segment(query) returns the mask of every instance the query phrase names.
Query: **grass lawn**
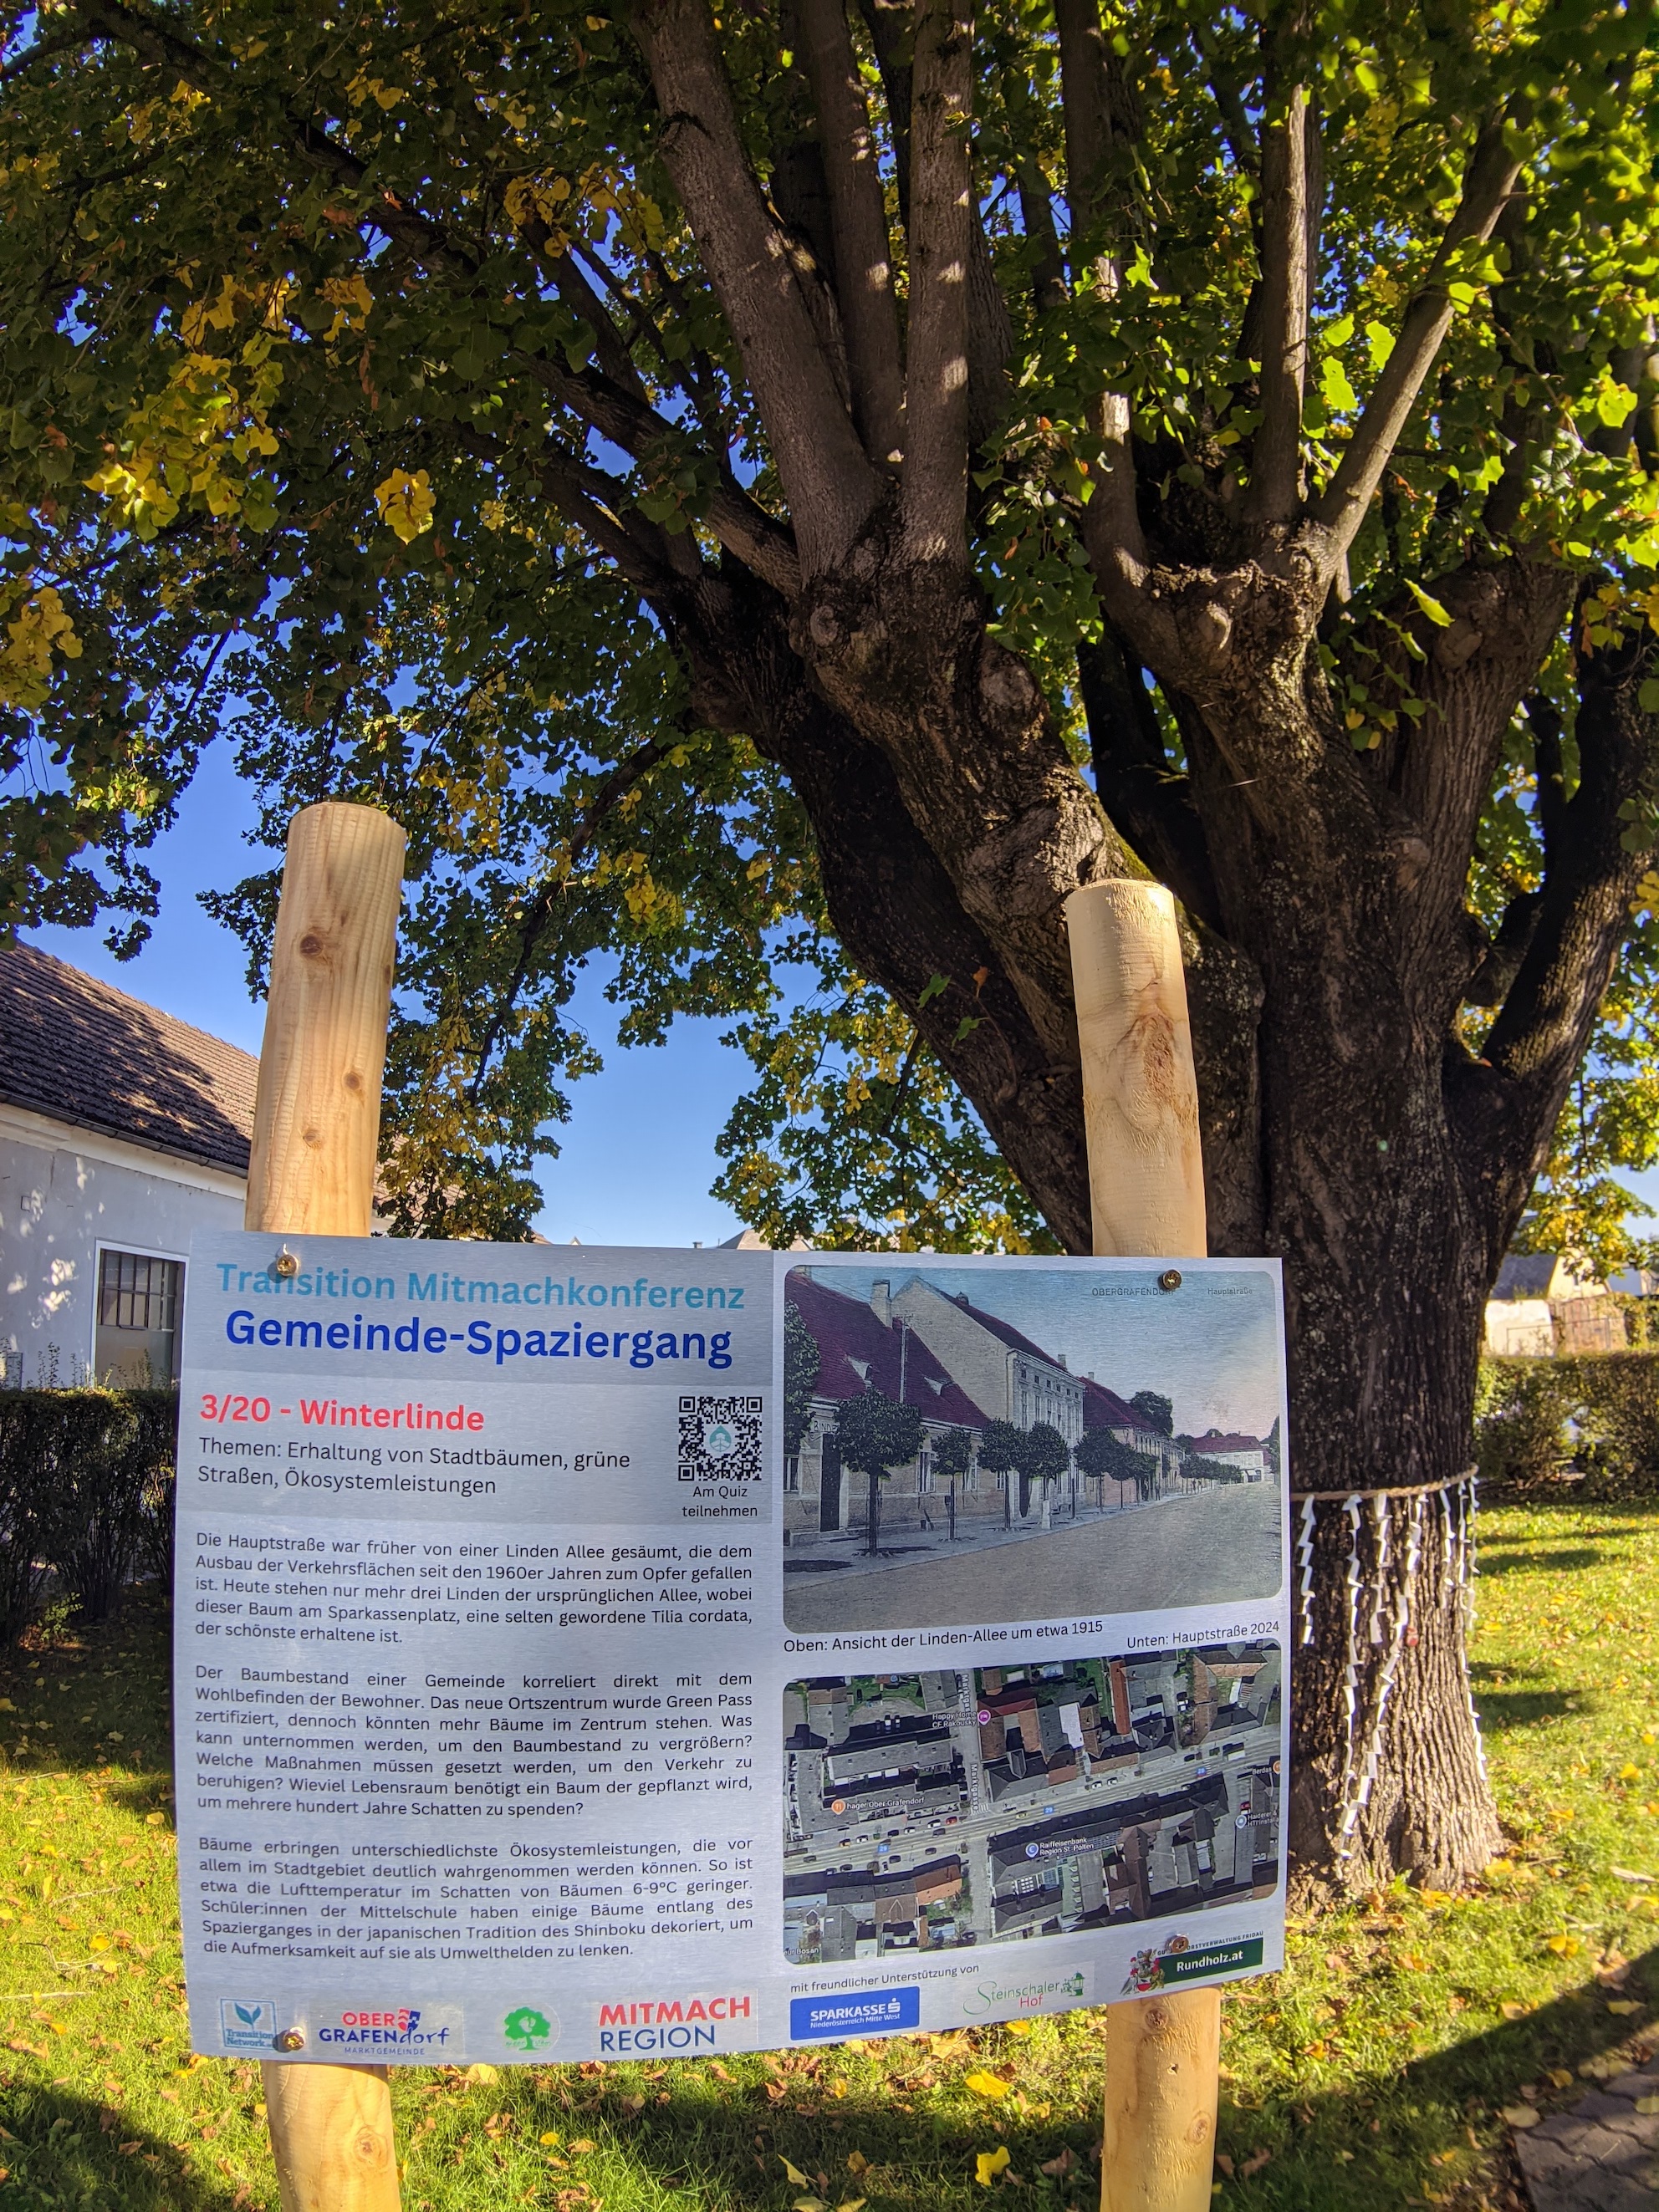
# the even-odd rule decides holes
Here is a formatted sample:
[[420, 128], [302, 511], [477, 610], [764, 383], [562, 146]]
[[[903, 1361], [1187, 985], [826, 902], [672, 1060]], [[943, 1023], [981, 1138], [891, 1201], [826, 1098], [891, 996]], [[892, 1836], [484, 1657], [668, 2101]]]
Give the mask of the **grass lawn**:
[[[1618, 1507], [1509, 1507], [1485, 1516], [1476, 1678], [1493, 1773], [1512, 1848], [1466, 1896], [1392, 1893], [1300, 1925], [1285, 1976], [1249, 1985], [1226, 2002], [1218, 2204], [1247, 2212], [1329, 2212], [1423, 2204], [1501, 2207], [1512, 2200], [1504, 2108], [1571, 2101], [1595, 2071], [1659, 2044], [1659, 1504]], [[166, 1711], [166, 1623], [143, 1611], [41, 1652], [9, 1652], [0, 1663], [0, 2192], [5, 2208], [111, 2206], [126, 2212], [276, 2207], [255, 2068], [187, 2056], [175, 1914]], [[1039, 2212], [1094, 2203], [1100, 2016], [1085, 2011], [1055, 2021], [764, 2056], [666, 2064], [398, 2071], [393, 2079], [409, 2212], [530, 2203], [563, 2212], [828, 2206], [968, 2208], [1007, 2189]], [[977, 2154], [1006, 2147], [1010, 2163], [987, 2185], [976, 2181]], [[978, 2094], [968, 2077], [999, 2076], [1006, 2094]]]

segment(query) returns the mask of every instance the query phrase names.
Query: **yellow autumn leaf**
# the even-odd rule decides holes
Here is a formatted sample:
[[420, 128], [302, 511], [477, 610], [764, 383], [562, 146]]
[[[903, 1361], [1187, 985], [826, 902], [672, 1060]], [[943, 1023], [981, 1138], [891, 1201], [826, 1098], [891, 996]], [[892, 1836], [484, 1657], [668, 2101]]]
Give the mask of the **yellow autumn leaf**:
[[785, 2157], [780, 2154], [780, 2160], [785, 2170], [787, 2179], [792, 2185], [802, 2188], [809, 2186], [809, 2177]]
[[493, 2083], [500, 2080], [499, 2069], [488, 2063], [478, 2062], [468, 2066], [465, 2072], [464, 2078], [470, 2082], [483, 2084]]
[[1581, 1941], [1577, 1936], [1560, 1932], [1547, 1939], [1546, 1948], [1556, 1955], [1571, 1958], [1577, 1955], [1582, 1948]]
[[828, 2212], [826, 2201], [815, 2196], [810, 2196], [794, 2201], [791, 2212]]
[[964, 2084], [974, 2094], [990, 2100], [1000, 2100], [1010, 2094], [1010, 2085], [1000, 2077], [985, 2070], [978, 2070], [964, 2077]]
[[423, 469], [413, 474], [398, 468], [375, 488], [374, 495], [381, 515], [405, 545], [431, 526], [436, 499], [431, 489], [428, 471]]
[[538, 2139], [540, 2143], [544, 2146], [556, 2146], [562, 2139], [557, 2130], [543, 2131]]
[[1640, 2003], [1634, 2000], [1608, 2000], [1606, 2009], [1612, 2014], [1623, 2017], [1636, 2014], [1642, 2008]]
[[1006, 2032], [1017, 2037], [1029, 2036], [1033, 2031], [1034, 2023], [1026, 2018], [1006, 2021], [1003, 2025]]
[[998, 2174], [1004, 2171], [1011, 2163], [1011, 2154], [1006, 2144], [988, 2152], [983, 2151], [976, 2154], [975, 2179], [979, 2185], [988, 2187]]
[[861, 2212], [866, 2200], [861, 2197], [854, 2199], [847, 2200], [836, 2208], [836, 2212]]
[[1638, 1765], [1627, 1762], [1620, 1771], [1618, 1778], [1621, 1781], [1629, 1781], [1639, 1778], [1641, 1770]]
[[854, 2149], [847, 2155], [846, 2163], [848, 2170], [860, 2179], [870, 2170], [870, 2161], [860, 2151]]

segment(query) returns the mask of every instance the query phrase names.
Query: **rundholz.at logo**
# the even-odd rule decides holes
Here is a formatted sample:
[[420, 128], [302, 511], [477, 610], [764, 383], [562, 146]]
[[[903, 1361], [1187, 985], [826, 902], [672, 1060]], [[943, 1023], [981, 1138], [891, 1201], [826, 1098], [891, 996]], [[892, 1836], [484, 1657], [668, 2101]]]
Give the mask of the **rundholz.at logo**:
[[605, 2055], [709, 2050], [718, 2049], [720, 2027], [752, 2018], [754, 1999], [750, 1993], [659, 2000], [631, 2000], [601, 2004], [599, 2009], [599, 2046]]

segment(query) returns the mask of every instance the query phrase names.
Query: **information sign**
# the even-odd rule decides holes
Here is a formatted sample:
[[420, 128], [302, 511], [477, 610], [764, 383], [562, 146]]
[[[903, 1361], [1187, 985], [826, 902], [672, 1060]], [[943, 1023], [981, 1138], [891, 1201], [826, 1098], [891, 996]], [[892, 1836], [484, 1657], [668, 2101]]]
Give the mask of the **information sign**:
[[709, 2053], [991, 2021], [1269, 1970], [1282, 1963], [1288, 1538], [1280, 1288], [1275, 1264], [502, 1246], [215, 1234], [198, 1237], [189, 1270], [179, 1464], [176, 1665], [179, 1865], [194, 2048], [321, 2062], [602, 2059]]

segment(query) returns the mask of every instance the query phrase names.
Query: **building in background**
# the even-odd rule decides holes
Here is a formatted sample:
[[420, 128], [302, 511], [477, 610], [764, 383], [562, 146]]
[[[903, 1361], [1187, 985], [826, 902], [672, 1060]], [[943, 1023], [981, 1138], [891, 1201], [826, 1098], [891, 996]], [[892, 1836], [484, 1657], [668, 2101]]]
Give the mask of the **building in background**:
[[1582, 1272], [1564, 1254], [1510, 1254], [1504, 1260], [1486, 1307], [1484, 1348], [1490, 1355], [1516, 1357], [1547, 1357], [1555, 1354], [1625, 1350], [1629, 1341], [1624, 1311], [1608, 1294], [1608, 1285]]
[[241, 1227], [258, 1064], [252, 1055], [160, 1012], [31, 946], [0, 952], [0, 1372], [8, 1383], [73, 1382], [92, 1373], [109, 1379], [171, 1381], [177, 1376], [186, 1255], [195, 1229]]

